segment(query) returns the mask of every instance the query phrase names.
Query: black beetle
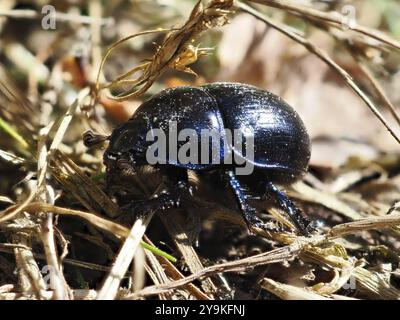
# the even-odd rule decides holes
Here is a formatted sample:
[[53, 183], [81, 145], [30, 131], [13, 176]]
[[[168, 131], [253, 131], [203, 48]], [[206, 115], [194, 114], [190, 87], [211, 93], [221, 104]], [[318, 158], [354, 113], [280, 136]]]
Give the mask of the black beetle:
[[[251, 129], [254, 141], [253, 158], [249, 159], [242, 155], [245, 161], [251, 163], [255, 168], [249, 177], [239, 176], [234, 172], [239, 165], [235, 160], [231, 164], [203, 162], [196, 163], [188, 162], [183, 163], [175, 158], [166, 155], [165, 162], [152, 165], [162, 172], [164, 184], [156, 194], [146, 201], [135, 202], [128, 206], [129, 212], [142, 212], [146, 210], [162, 210], [179, 205], [183, 198], [192, 194], [188, 181], [187, 169], [205, 172], [218, 169], [223, 175], [235, 194], [244, 218], [249, 228], [253, 226], [265, 228], [265, 224], [255, 215], [256, 211], [249, 203], [249, 199], [258, 198], [248, 192], [252, 187], [245, 183], [250, 180], [263, 188], [260, 197], [269, 195], [288, 214], [299, 231], [307, 236], [313, 228], [309, 220], [275, 184], [287, 185], [301, 178], [307, 170], [310, 157], [310, 140], [304, 125], [298, 114], [278, 96], [253, 86], [237, 83], [214, 83], [198, 87], [186, 86], [163, 90], [141, 105], [129, 120], [114, 130], [109, 138], [109, 145], [104, 154], [104, 161], [109, 176], [117, 173], [131, 174], [142, 166], [149, 165], [146, 155], [147, 150], [154, 141], [147, 141], [146, 136], [157, 128], [167, 131], [168, 126], [175, 120], [177, 131], [190, 128], [200, 135], [201, 129], [211, 129], [220, 133], [220, 139], [224, 142], [226, 129], [236, 129], [245, 134], [246, 130]], [[221, 148], [217, 156], [221, 161], [225, 151]], [[238, 153], [238, 148], [232, 147], [233, 153]]]

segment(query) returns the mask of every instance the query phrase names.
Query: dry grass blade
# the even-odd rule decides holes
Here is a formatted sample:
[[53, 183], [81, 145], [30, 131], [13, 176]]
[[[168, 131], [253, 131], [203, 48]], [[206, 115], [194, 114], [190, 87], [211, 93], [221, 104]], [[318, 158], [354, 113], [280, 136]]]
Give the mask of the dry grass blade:
[[[188, 266], [189, 270], [193, 273], [197, 273], [204, 269], [204, 268], [199, 257], [191, 244], [187, 235], [181, 224], [176, 220], [172, 221], [165, 216], [162, 216], [161, 218], [163, 222], [183, 257], [185, 262]], [[216, 293], [217, 289], [213, 282], [210, 278], [206, 278], [201, 280], [203, 290], [209, 295], [211, 296]]]
[[44, 280], [42, 276], [41, 271], [34, 257], [29, 245], [29, 235], [21, 232], [14, 235], [13, 242], [27, 248], [19, 247], [15, 248], [14, 252], [16, 263], [18, 268], [19, 284], [21, 291], [25, 294], [32, 294], [38, 299], [44, 298], [43, 293], [47, 288], [47, 285]]
[[361, 69], [365, 76], [369, 81], [375, 90], [382, 103], [388, 108], [393, 117], [396, 121], [399, 126], [400, 124], [400, 115], [397, 109], [390, 100], [386, 94], [384, 90], [378, 81], [374, 76], [372, 72], [368, 66], [362, 59], [362, 58], [357, 55], [353, 53], [353, 55], [357, 61]]
[[135, 255], [137, 249], [143, 236], [147, 226], [151, 219], [153, 214], [151, 213], [145, 217], [137, 219], [130, 231], [123, 245], [120, 250], [111, 270], [109, 274], [106, 278], [103, 285], [99, 291], [97, 298], [99, 300], [110, 300], [115, 298], [118, 292], [120, 282], [126, 273]]
[[350, 269], [354, 267], [354, 262], [349, 258], [345, 249], [343, 246], [334, 243], [327, 241], [329, 242], [320, 242], [326, 246], [318, 246], [318, 244], [311, 244], [305, 248], [301, 253], [301, 259], [306, 262], [310, 262], [324, 267], [330, 269], [335, 270], [339, 269], [342, 270], [346, 269]]
[[285, 11], [299, 15], [304, 18], [326, 22], [329, 22], [336, 26], [336, 27], [343, 28], [344, 25], [355, 31], [365, 35], [376, 40], [394, 48], [400, 49], [400, 42], [383, 33], [373, 29], [363, 26], [356, 24], [346, 24], [348, 18], [337, 12], [325, 12], [290, 1], [284, 0], [250, 0], [250, 1], [285, 10]]
[[[89, 94], [89, 89], [82, 89], [74, 103], [70, 106], [65, 114], [58, 121], [51, 125], [40, 130], [38, 148], [38, 156], [37, 169], [38, 173], [37, 186], [38, 192], [37, 196], [39, 200], [47, 203], [49, 199], [51, 204], [54, 204], [54, 196], [50, 195], [55, 193], [50, 191], [52, 190], [50, 186], [47, 186], [46, 180], [46, 176], [49, 160], [49, 155], [59, 147], [70, 123], [78, 107], [82, 105], [83, 101]], [[61, 265], [59, 262], [54, 236], [53, 213], [49, 212], [44, 218], [41, 224], [41, 230], [40, 235], [43, 243], [47, 264], [51, 268], [50, 277], [50, 282], [55, 294], [54, 299], [63, 299], [73, 298], [63, 274]], [[56, 131], [48, 152], [46, 144], [50, 131]]]
[[364, 216], [339, 199], [333, 194], [324, 191], [320, 191], [309, 186], [302, 182], [298, 182], [293, 185], [293, 189], [298, 193], [292, 195], [299, 198], [305, 201], [308, 201], [320, 204], [332, 210], [337, 212], [346, 217], [352, 220], [357, 220], [363, 218]]
[[313, 286], [312, 289], [315, 292], [319, 294], [327, 295], [331, 295], [341, 289], [350, 279], [351, 278], [354, 268], [352, 265], [352, 267], [340, 269], [333, 269], [334, 275], [333, 279], [330, 282], [326, 283], [320, 283]]
[[341, 224], [335, 226], [330, 230], [329, 235], [333, 237], [342, 236], [368, 230], [372, 230], [389, 228], [400, 225], [400, 213], [395, 213], [386, 216], [371, 218], [367, 218], [352, 222]]
[[[204, 9], [201, 0], [197, 2], [186, 23], [180, 29], [165, 29], [145, 31], [125, 38], [115, 43], [107, 52], [101, 64], [96, 87], [100, 88], [98, 83], [103, 66], [106, 59], [114, 48], [127, 40], [140, 35], [162, 32], [171, 31], [160, 46], [150, 61], [133, 68], [119, 77], [106, 87], [110, 87], [121, 84], [130, 84], [133, 86], [132, 91], [128, 91], [119, 96], [111, 96], [112, 99], [120, 101], [139, 96], [144, 93], [165, 70], [171, 68], [191, 73], [194, 73], [186, 66], [196, 61], [199, 56], [206, 54], [207, 49], [196, 48], [191, 45], [192, 41], [204, 31], [211, 28], [225, 24], [227, 21], [227, 15], [233, 4], [233, 0], [211, 0]], [[140, 76], [132, 80], [126, 80], [127, 77], [138, 72], [143, 72]]]
[[[129, 233], [129, 229], [121, 225], [103, 218], [95, 214], [78, 210], [64, 208], [44, 203], [39, 202], [35, 202], [26, 205], [23, 210], [31, 214], [48, 213], [52, 213], [60, 215], [71, 216], [79, 217], [83, 219], [97, 227], [105, 231], [109, 232], [118, 238], [126, 238]], [[162, 256], [171, 261], [175, 262], [177, 260], [175, 258], [159, 249], [144, 242], [141, 242], [142, 246], [146, 249], [151, 251], [156, 254]], [[18, 208], [18, 204], [7, 209], [12, 211]]]
[[[180, 271], [167, 259], [161, 256], [158, 255], [154, 257], [159, 261], [159, 264], [165, 274], [173, 280], [179, 280], [184, 278], [184, 277]], [[189, 283], [183, 287], [185, 289], [194, 297], [200, 300], [210, 300], [211, 298], [209, 297], [193, 284]], [[145, 235], [144, 237], [145, 241], [151, 245], [153, 245], [153, 244]], [[147, 250], [146, 253], [147, 255]]]
[[[69, 299], [71, 296], [69, 289], [63, 274], [61, 266], [59, 262], [54, 236], [53, 213], [49, 213], [44, 216], [41, 223], [40, 234], [42, 240], [48, 267], [51, 268], [50, 277], [50, 282], [51, 286], [54, 290], [54, 298], [60, 300]], [[47, 169], [47, 148], [46, 143], [48, 132], [48, 128], [44, 128], [40, 132], [38, 147], [38, 174], [37, 187], [39, 191], [37, 197], [40, 201], [54, 203], [54, 193], [49, 185], [47, 186], [45, 177]]]
[[285, 25], [279, 23], [272, 20], [251, 7], [241, 2], [237, 1], [236, 6], [245, 12], [250, 14], [269, 25], [271, 27], [277, 30], [303, 46], [310, 52], [314, 54], [324, 62], [341, 77], [345, 80], [345, 81], [366, 104], [368, 107], [387, 129], [396, 141], [400, 144], [400, 138], [387, 121], [379, 110], [372, 101], [354, 81], [351, 75], [334, 61], [330, 58], [328, 54], [313, 44], [303, 36], [293, 30]]
[[[89, 270], [94, 270], [98, 271], [107, 272], [111, 269], [110, 268], [105, 266], [100, 265], [81, 261], [73, 259], [65, 258], [67, 259], [63, 259], [63, 263], [67, 264], [71, 266], [75, 266], [81, 268], [83, 268]], [[14, 249], [16, 248], [25, 249], [29, 249], [29, 247], [18, 244], [0, 244], [0, 252], [2, 252], [12, 254]], [[37, 259], [44, 260], [46, 259], [45, 255], [38, 253], [34, 252], [34, 257]]]
[[[38, 172], [37, 187], [39, 191], [37, 197], [42, 201], [46, 203], [49, 199], [51, 204], [54, 204], [54, 196], [49, 196], [55, 192], [50, 192], [51, 188], [46, 185], [46, 176], [48, 165], [48, 160], [49, 152], [56, 150], [61, 143], [64, 136], [77, 108], [82, 105], [83, 100], [89, 95], [89, 89], [84, 89], [79, 93], [78, 97], [72, 105], [68, 109], [64, 116], [60, 120], [49, 127], [43, 128], [40, 132], [38, 147]], [[64, 277], [57, 253], [54, 235], [53, 217], [53, 213], [49, 212], [45, 217], [41, 224], [41, 236], [48, 266], [53, 269], [50, 273], [50, 282], [55, 294], [55, 299], [67, 299], [72, 297], [71, 293]], [[56, 132], [48, 152], [46, 143], [48, 138], [49, 133], [55, 129]]]
[[[96, 80], [96, 90], [99, 91], [100, 89], [109, 88], [114, 86], [127, 77], [136, 73], [151, 64], [149, 62], [144, 63], [139, 66], [134, 68], [119, 76], [110, 83], [105, 85], [100, 85], [100, 78], [105, 64], [113, 51], [118, 47], [127, 41], [137, 37], [145, 35], [172, 31], [174, 29], [163, 29], [159, 28], [161, 29], [143, 31], [133, 35], [128, 36], [119, 40], [113, 44], [110, 48], [108, 48], [103, 58], [102, 58]], [[136, 81], [132, 81], [132, 83], [141, 81], [139, 79]]]
[[[33, 226], [31, 222], [24, 218], [16, 221], [18, 226], [17, 231], [11, 235], [12, 242], [21, 246], [14, 248], [14, 252], [16, 265], [16, 270], [18, 270], [18, 277], [19, 287], [22, 293], [27, 295], [32, 294], [38, 299], [44, 299], [43, 293], [46, 289], [46, 284], [43, 278], [38, 265], [32, 253], [30, 241], [31, 233], [21, 231], [27, 225]], [[6, 104], [2, 105], [0, 110], [2, 115], [7, 116], [7, 121], [13, 122], [13, 127], [1, 119], [1, 126], [4, 131], [18, 142], [16, 150], [28, 156], [31, 156], [27, 151], [32, 151], [31, 145], [27, 143], [32, 141], [21, 136], [18, 131], [22, 128], [26, 129], [30, 125], [25, 121], [24, 117], [19, 117], [18, 111], [10, 111], [10, 106], [15, 105], [19, 106], [22, 110], [31, 112], [32, 110], [29, 105], [22, 99], [22, 95], [15, 93], [9, 88], [7, 77], [3, 77], [7, 82], [0, 81], [1, 104]], [[34, 200], [38, 193], [38, 187], [30, 184], [27, 198], [21, 204], [12, 206], [4, 210], [0, 215], [0, 224], [15, 218]], [[31, 123], [35, 122], [34, 117], [31, 117]], [[0, 70], [3, 75], [3, 69]], [[20, 149], [21, 145], [23, 149]]]
[[371, 295], [375, 299], [400, 300], [400, 291], [397, 289], [383, 278], [382, 275], [376, 272], [372, 272], [361, 267], [356, 267], [352, 273], [356, 280], [359, 286], [361, 291], [366, 294]]
[[50, 278], [50, 282], [51, 286], [54, 290], [54, 299], [61, 300], [67, 300], [72, 298], [72, 294], [64, 276], [60, 262], [57, 254], [57, 250], [54, 235], [53, 215], [49, 213], [43, 222], [42, 221], [41, 228], [41, 237], [46, 257], [47, 265], [51, 268], [51, 272], [49, 272]]
[[[96, 296], [96, 292], [95, 290], [85, 289], [74, 289], [76, 290], [72, 290], [72, 294], [75, 300], [94, 300]], [[0, 300], [26, 300], [35, 299], [35, 295], [27, 295], [17, 292], [7, 292], [3, 293], [0, 293]], [[54, 296], [54, 292], [50, 290], [46, 291], [43, 291], [42, 294], [44, 299], [49, 300]]]
[[[164, 269], [159, 262], [155, 256], [151, 252], [145, 251], [145, 254], [147, 258], [148, 264], [149, 265], [146, 265], [148, 273], [151, 277], [153, 281], [154, 284], [159, 285], [159, 284], [168, 282], [169, 280], [166, 274]], [[164, 293], [166, 294], [161, 294], [159, 295], [160, 299], [172, 299], [172, 295], [168, 294], [170, 293]], [[135, 288], [135, 290], [133, 290], [133, 293], [139, 291], [144, 288], [144, 284], [141, 288]]]
[[261, 281], [261, 287], [284, 300], [332, 300], [329, 298], [325, 297], [310, 290], [304, 289], [306, 288], [301, 288], [277, 282], [271, 279], [265, 278]]
[[31, 190], [31, 193], [23, 203], [19, 205], [15, 205], [8, 208], [0, 213], [0, 224], [12, 219], [25, 210], [28, 205], [33, 201], [36, 195], [36, 194], [35, 190]]
[[129, 229], [111, 221], [107, 220], [92, 213], [76, 210], [64, 208], [44, 203], [35, 202], [26, 205], [23, 210], [32, 214], [36, 214], [41, 212], [46, 213], [51, 212], [55, 214], [61, 215], [74, 216], [79, 217], [91, 223], [97, 227], [106, 231], [109, 231], [117, 237], [121, 238], [125, 238], [129, 233]]
[[198, 272], [182, 279], [161, 285], [147, 287], [140, 291], [126, 297], [134, 299], [137, 298], [151, 295], [155, 295], [181, 287], [197, 279], [199, 279], [219, 273], [228, 272], [239, 272], [248, 270], [258, 266], [290, 260], [298, 255], [307, 242], [302, 243], [300, 242], [296, 242], [291, 245], [280, 248], [264, 253], [230, 262], [215, 265], [205, 268]]
[[103, 210], [108, 216], [113, 217], [117, 216], [119, 210], [116, 204], [102, 191], [98, 185], [94, 182], [85, 174], [82, 171], [73, 161], [56, 149], [52, 154], [51, 170], [54, 177], [68, 190], [89, 210], [98, 212]]
[[20, 157], [17, 156], [9, 152], [3, 151], [5, 150], [0, 150], [0, 158], [3, 160], [16, 165], [20, 165], [26, 163], [26, 161], [24, 158]]
[[[137, 250], [136, 254], [133, 260], [132, 274], [131, 278], [132, 286], [132, 292], [138, 291], [142, 289], [145, 285], [145, 264], [146, 256], [145, 251], [142, 247], [138, 247]], [[149, 254], [154, 256], [150, 251]]]
[[59, 124], [56, 123], [49, 131], [57, 130], [51, 145], [48, 151], [52, 151], [58, 148], [61, 143], [67, 129], [78, 107], [82, 107], [84, 100], [88, 97], [90, 92], [89, 88], [85, 88], [80, 91], [77, 97], [72, 105], [68, 109], [64, 116], [60, 120]]

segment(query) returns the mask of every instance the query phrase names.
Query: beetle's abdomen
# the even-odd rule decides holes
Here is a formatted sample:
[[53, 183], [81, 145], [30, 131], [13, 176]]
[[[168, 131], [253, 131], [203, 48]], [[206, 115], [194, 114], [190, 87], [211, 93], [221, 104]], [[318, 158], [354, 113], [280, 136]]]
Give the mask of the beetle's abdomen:
[[254, 154], [253, 159], [246, 159], [253, 162], [256, 167], [264, 168], [270, 172], [269, 176], [275, 180], [287, 181], [294, 180], [303, 174], [307, 169], [310, 157], [310, 140], [304, 125], [298, 114], [289, 105], [276, 95], [249, 85], [234, 83], [216, 83], [202, 87], [216, 100], [226, 128], [235, 129], [240, 129], [245, 136], [249, 129], [254, 133]]

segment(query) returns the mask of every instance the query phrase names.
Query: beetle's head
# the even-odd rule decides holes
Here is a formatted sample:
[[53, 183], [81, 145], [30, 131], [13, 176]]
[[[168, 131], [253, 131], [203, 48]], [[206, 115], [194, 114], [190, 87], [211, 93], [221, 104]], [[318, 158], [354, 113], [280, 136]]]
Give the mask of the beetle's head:
[[107, 174], [115, 174], [125, 176], [133, 175], [136, 171], [137, 167], [145, 164], [146, 140], [146, 134], [148, 130], [146, 119], [139, 117], [134, 117], [127, 122], [116, 128], [111, 135], [109, 141], [109, 145], [104, 154], [104, 163], [107, 168]]

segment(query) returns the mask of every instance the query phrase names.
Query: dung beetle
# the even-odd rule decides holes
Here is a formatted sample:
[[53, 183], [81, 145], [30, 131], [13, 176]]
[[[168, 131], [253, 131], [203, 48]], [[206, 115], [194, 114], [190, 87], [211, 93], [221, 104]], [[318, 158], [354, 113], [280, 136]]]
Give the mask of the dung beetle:
[[[249, 201], [253, 199], [268, 198], [273, 199], [275, 204], [287, 213], [300, 233], [308, 236], [313, 229], [313, 224], [275, 184], [288, 185], [301, 178], [307, 170], [310, 157], [310, 140], [302, 120], [292, 107], [274, 94], [250, 85], [238, 83], [213, 83], [198, 87], [186, 86], [166, 89], [155, 95], [141, 105], [129, 120], [115, 129], [109, 137], [109, 145], [104, 154], [104, 163], [107, 169], [107, 176], [134, 174], [141, 167], [150, 165], [160, 171], [163, 181], [162, 186], [150, 199], [133, 202], [125, 208], [127, 212], [142, 213], [148, 210], [157, 211], [179, 206], [184, 198], [192, 196], [192, 191], [188, 181], [188, 170], [205, 173], [212, 171], [220, 173], [234, 193], [245, 221], [248, 227], [267, 228], [265, 223], [256, 216], [256, 211]], [[155, 129], [164, 130], [168, 139], [173, 134], [188, 128], [200, 136], [204, 128], [219, 133], [219, 138], [225, 147], [220, 146], [218, 152], [202, 161], [183, 161], [170, 155], [171, 144], [167, 148], [168, 154], [158, 163], [149, 163], [148, 150], [154, 142], [149, 140], [149, 135], [154, 136]], [[247, 157], [239, 150], [242, 146], [226, 143], [228, 130], [237, 130], [244, 136], [251, 134], [253, 145], [252, 157]], [[247, 175], [238, 175], [235, 170], [247, 164], [253, 165], [253, 171]], [[228, 151], [240, 156], [230, 163], [223, 162]], [[200, 145], [203, 140], [189, 138], [184, 142], [195, 144], [205, 153]], [[174, 148], [182, 147], [183, 141], [178, 141]], [[254, 185], [257, 185], [258, 197], [254, 195]], [[170, 129], [171, 123], [175, 123], [174, 133]]]

